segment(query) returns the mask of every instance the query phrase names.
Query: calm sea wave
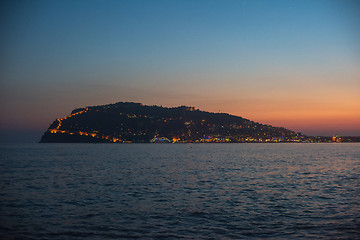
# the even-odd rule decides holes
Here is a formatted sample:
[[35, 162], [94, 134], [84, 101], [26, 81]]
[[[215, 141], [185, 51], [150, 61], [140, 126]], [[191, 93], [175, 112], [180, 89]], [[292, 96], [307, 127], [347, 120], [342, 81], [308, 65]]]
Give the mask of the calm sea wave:
[[0, 202], [0, 238], [7, 239], [121, 239], [125, 238], [164, 239], [256, 239], [260, 238], [277, 239], [311, 238], [322, 239], [360, 239], [360, 144], [343, 144], [124, 144], [39, 144], [4, 146], [0, 147]]

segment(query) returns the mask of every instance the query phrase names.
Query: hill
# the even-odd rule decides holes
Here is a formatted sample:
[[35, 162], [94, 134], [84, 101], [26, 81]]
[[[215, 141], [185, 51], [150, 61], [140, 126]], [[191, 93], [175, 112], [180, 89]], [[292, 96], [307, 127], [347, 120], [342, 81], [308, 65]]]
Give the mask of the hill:
[[146, 106], [140, 103], [122, 102], [113, 104], [87, 107], [73, 110], [69, 116], [55, 120], [41, 138], [40, 142], [114, 142], [121, 143], [136, 142], [140, 143], [151, 142], [267, 142], [290, 141], [300, 141], [300, 136], [293, 131], [283, 128], [275, 127], [254, 122], [244, 118], [224, 113], [213, 113], [199, 110], [192, 107], [183, 106], [171, 108], [156, 106]]

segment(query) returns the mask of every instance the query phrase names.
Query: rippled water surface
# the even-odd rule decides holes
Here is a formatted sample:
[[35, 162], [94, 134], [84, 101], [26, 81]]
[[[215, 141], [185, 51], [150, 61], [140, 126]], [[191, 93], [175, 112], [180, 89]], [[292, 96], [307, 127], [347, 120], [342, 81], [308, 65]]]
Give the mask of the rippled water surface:
[[111, 239], [134, 238], [157, 239], [163, 238], [210, 239], [268, 238], [273, 239], [314, 238], [360, 239], [360, 144], [130, 144], [126, 145], [108, 144], [33, 144], [33, 145], [0, 146], [0, 238], [9, 239]]

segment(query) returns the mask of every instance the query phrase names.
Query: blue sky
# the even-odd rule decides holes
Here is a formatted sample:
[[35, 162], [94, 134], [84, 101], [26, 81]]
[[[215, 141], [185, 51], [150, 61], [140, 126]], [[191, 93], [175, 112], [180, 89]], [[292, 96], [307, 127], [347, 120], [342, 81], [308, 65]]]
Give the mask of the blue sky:
[[310, 134], [360, 134], [360, 82], [360, 41], [359, 18], [360, 3], [356, 1], [289, 0], [285, 1], [175, 1], [3, 1], [1, 7], [1, 74], [1, 110], [4, 114], [0, 120], [0, 130], [22, 129], [42, 132], [56, 118], [66, 115], [74, 108], [123, 101], [132, 101], [166, 106], [189, 105], [208, 111], [221, 111], [277, 126], [282, 126]]

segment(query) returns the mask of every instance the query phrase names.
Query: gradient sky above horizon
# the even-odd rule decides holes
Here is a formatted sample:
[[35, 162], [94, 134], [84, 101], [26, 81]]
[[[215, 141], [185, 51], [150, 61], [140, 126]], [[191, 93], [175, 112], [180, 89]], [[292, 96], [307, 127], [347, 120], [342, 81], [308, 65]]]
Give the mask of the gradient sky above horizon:
[[296, 0], [272, 1], [262, 0], [246, 1], [184, 0], [80, 1], [16, 1], [2, 1], [0, 8], [0, 88], [1, 113], [0, 131], [45, 131], [53, 120], [69, 114], [74, 108], [125, 101], [140, 102], [147, 105], [177, 106], [186, 105], [213, 112], [225, 112], [259, 122], [284, 127], [310, 135], [360, 135], [360, 1], [345, 0]]

